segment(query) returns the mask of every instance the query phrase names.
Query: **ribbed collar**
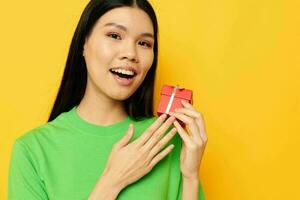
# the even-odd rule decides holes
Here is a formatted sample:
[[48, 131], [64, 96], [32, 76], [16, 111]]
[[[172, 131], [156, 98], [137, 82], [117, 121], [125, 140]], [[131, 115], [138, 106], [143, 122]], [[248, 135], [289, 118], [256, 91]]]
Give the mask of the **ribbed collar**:
[[93, 124], [83, 119], [78, 115], [77, 110], [77, 106], [74, 106], [71, 110], [66, 113], [66, 117], [67, 119], [71, 124], [71, 126], [75, 127], [83, 132], [92, 134], [96, 134], [98, 136], [106, 136], [104, 137], [115, 136], [121, 134], [123, 135], [128, 128], [130, 123], [134, 123], [133, 122], [130, 116], [119, 122], [110, 125], [104, 126]]

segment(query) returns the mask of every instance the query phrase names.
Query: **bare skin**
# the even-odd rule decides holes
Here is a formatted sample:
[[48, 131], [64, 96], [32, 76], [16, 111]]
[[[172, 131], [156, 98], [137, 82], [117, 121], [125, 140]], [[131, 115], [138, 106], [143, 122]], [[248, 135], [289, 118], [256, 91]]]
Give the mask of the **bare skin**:
[[128, 143], [134, 133], [133, 126], [130, 126], [126, 134], [114, 146], [108, 160], [107, 165], [103, 173], [90, 196], [88, 200], [98, 199], [96, 200], [105, 199], [116, 199], [116, 198], [121, 190], [150, 172], [155, 165], [170, 153], [174, 146], [170, 145], [163, 150], [161, 149], [176, 135], [176, 128], [171, 129], [164, 137], [163, 135], [175, 120], [175, 117], [169, 117], [166, 121], [166, 115], [164, 114], [159, 117], [140, 137], [131, 143]]

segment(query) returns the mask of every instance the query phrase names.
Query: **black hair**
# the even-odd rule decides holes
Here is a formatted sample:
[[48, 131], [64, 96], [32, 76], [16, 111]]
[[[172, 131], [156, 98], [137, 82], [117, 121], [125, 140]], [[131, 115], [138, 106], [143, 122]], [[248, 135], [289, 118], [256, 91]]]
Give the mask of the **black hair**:
[[153, 62], [144, 80], [134, 94], [124, 101], [125, 110], [128, 115], [136, 121], [145, 117], [153, 117], [153, 98], [155, 75], [157, 63], [158, 51], [158, 40], [157, 42], [158, 28], [157, 19], [153, 8], [147, 0], [91, 0], [85, 8], [80, 18], [71, 42], [64, 72], [58, 92], [48, 120], [49, 123], [62, 113], [68, 111], [79, 104], [83, 97], [85, 92], [87, 81], [87, 70], [85, 61], [83, 55], [83, 48], [85, 39], [90, 33], [97, 20], [106, 12], [115, 8], [127, 6], [128, 7], [136, 7], [146, 12], [151, 19], [154, 31], [154, 47], [153, 45], [154, 57]]

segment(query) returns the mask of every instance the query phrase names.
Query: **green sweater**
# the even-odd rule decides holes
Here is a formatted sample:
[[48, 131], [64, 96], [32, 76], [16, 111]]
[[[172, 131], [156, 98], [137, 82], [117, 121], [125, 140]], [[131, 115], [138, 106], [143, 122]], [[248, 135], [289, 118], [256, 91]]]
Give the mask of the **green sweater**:
[[[113, 144], [120, 140], [127, 130], [130, 123], [133, 123], [135, 132], [130, 142], [131, 142], [141, 135], [158, 117], [146, 118], [140, 121], [134, 121], [129, 117], [122, 121], [108, 126], [101, 126], [90, 123], [80, 118], [76, 111], [77, 107], [75, 106], [70, 111], [62, 113], [54, 120], [31, 130], [17, 138], [14, 143], [12, 151], [9, 169], [8, 192], [8, 199], [13, 200], [42, 200], [46, 199], [61, 200], [76, 200], [87, 199], [104, 169], [108, 158], [112, 149]], [[177, 200], [181, 199], [182, 185], [182, 178], [180, 170], [180, 153], [181, 141], [180, 137], [177, 133], [165, 147], [171, 143], [175, 144], [174, 149], [147, 174], [137, 181], [129, 185], [120, 192], [117, 199], [122, 200]], [[199, 199], [204, 199], [204, 195], [200, 182], [199, 187]]]

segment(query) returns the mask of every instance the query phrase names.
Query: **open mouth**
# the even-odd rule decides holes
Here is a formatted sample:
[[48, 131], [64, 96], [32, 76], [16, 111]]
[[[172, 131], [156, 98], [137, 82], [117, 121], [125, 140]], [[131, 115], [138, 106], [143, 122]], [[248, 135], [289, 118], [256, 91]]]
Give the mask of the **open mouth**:
[[136, 73], [133, 74], [133, 75], [121, 73], [116, 71], [113, 71], [112, 69], [108, 70], [113, 74], [121, 78], [131, 79], [136, 76]]

